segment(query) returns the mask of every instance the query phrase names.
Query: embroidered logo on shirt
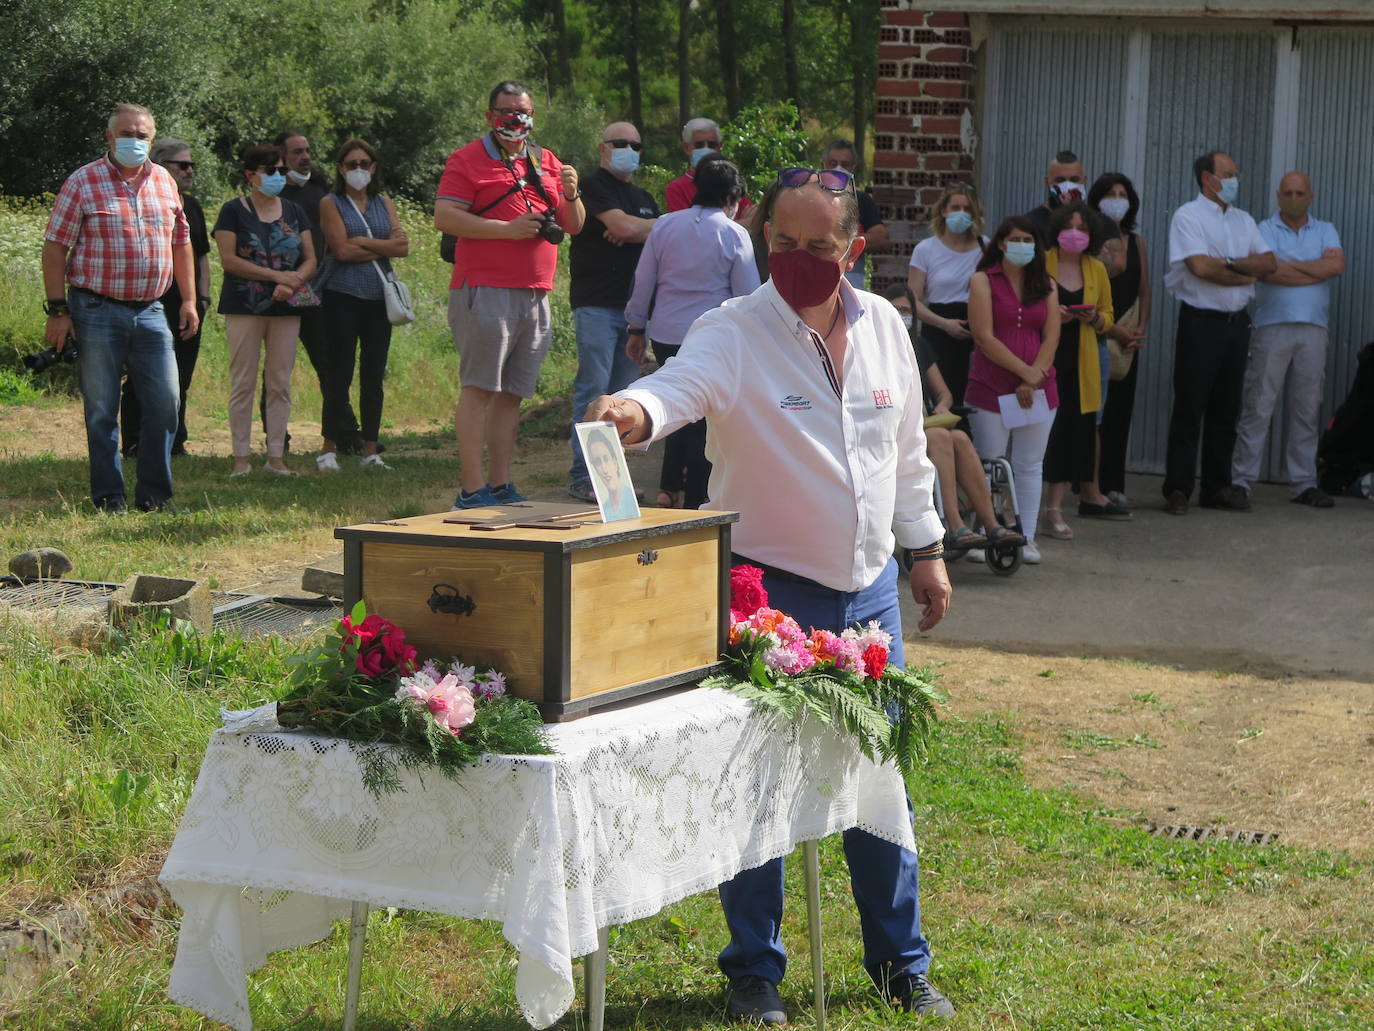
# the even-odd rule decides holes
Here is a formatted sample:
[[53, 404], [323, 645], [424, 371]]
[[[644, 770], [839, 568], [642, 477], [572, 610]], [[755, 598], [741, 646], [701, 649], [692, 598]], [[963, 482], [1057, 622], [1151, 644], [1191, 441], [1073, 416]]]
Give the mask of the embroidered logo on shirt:
[[787, 411], [799, 411], [810, 410], [812, 407], [812, 402], [808, 399], [804, 397], [796, 395], [790, 395], [783, 398], [779, 403], [782, 410]]
[[886, 409], [894, 407], [891, 399], [890, 390], [873, 390], [873, 396], [875, 407], [879, 409]]

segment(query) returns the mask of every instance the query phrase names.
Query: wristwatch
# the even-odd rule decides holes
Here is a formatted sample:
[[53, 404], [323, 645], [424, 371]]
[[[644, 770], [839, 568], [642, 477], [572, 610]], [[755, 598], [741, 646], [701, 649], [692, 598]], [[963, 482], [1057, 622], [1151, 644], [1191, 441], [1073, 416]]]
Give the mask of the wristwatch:
[[71, 313], [66, 298], [50, 298], [45, 300], [43, 307], [44, 314], [51, 317], [67, 316]]
[[627, 335], [644, 335], [645, 330], [641, 327], [632, 327], [626, 329]]

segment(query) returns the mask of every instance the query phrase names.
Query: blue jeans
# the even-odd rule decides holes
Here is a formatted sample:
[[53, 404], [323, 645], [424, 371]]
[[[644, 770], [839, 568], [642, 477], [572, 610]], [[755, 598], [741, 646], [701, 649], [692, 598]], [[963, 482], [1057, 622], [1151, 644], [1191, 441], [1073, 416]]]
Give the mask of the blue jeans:
[[[640, 367], [625, 354], [628, 324], [621, 310], [592, 306], [583, 306], [574, 310], [574, 316], [579, 364], [573, 388], [573, 424], [580, 422], [587, 407], [596, 397], [623, 389], [636, 379]], [[575, 429], [571, 436], [572, 464], [570, 470], [570, 484], [589, 484], [590, 477]]]
[[138, 308], [110, 301], [76, 287], [69, 292], [69, 303], [79, 350], [78, 373], [83, 399], [89, 458], [92, 500], [99, 508], [126, 500], [119, 448], [119, 418], [121, 378], [126, 369], [142, 407], [134, 502], [145, 507], [159, 506], [172, 496], [170, 450], [178, 423], [178, 378], [172, 338], [160, 300]]
[[[916, 854], [854, 827], [843, 834], [843, 844], [850, 873], [851, 889], [859, 912], [864, 946], [864, 966], [879, 987], [899, 972], [926, 973], [930, 964], [930, 946], [921, 932], [919, 897], [919, 868]], [[787, 958], [779, 935], [783, 909], [783, 860], [775, 859], [738, 875], [718, 888], [731, 939], [717, 960], [722, 971], [729, 979], [755, 974], [776, 985], [783, 979]], [[795, 582], [764, 574], [770, 606], [792, 615], [803, 628], [813, 627], [838, 632], [854, 624], [876, 620], [893, 637], [889, 661], [904, 666], [895, 558], [871, 585], [858, 592], [838, 592], [817, 584]]]

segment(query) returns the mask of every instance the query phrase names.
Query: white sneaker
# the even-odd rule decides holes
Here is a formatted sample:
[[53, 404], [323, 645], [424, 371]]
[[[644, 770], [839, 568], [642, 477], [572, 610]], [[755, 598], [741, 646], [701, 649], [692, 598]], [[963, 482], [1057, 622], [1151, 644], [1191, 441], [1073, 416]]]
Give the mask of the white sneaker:
[[341, 472], [335, 452], [324, 452], [316, 457], [317, 470], [324, 472]]
[[386, 464], [378, 454], [373, 454], [362, 457], [360, 464], [362, 468], [367, 469], [389, 470], [391, 467]]
[[969, 551], [965, 557], [967, 561], [978, 563], [986, 563], [986, 549], [982, 547], [969, 549]]
[[1029, 540], [1022, 548], [1022, 561], [1027, 564], [1041, 564], [1041, 554], [1034, 540]]

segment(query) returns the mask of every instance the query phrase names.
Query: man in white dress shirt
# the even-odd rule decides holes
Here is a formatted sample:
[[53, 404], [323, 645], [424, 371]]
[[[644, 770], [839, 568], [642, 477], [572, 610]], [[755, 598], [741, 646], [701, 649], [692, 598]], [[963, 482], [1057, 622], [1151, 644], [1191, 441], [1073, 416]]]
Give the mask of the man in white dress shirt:
[[[762, 567], [771, 605], [794, 616], [801, 625], [833, 630], [876, 618], [893, 637], [891, 660], [903, 663], [895, 545], [912, 550], [912, 594], [923, 610], [918, 629], [926, 632], [945, 615], [951, 591], [940, 554], [943, 529], [933, 504], [934, 469], [926, 457], [920, 379], [906, 330], [893, 306], [875, 295], [856, 291], [842, 277], [864, 248], [852, 178], [841, 171], [786, 170], [773, 212], [765, 212], [771, 279], [748, 296], [731, 299], [694, 322], [676, 359], [632, 388], [593, 401], [584, 418], [612, 421], [629, 445], [654, 440], [701, 417], [707, 419], [711, 507], [741, 513], [731, 537], [737, 560]], [[863, 931], [866, 967], [883, 996], [899, 1007], [928, 1015], [952, 1015], [953, 1006], [928, 981], [929, 945], [921, 931], [917, 855], [856, 828], [843, 838]], [[779, 932], [784, 899], [781, 859], [742, 873], [719, 888], [732, 939], [718, 961], [730, 981], [729, 1014], [772, 1026], [787, 1022], [777, 989], [787, 963]]]
[[1243, 511], [1250, 508], [1247, 492], [1232, 486], [1232, 459], [1236, 441], [1251, 325], [1246, 306], [1254, 295], [1256, 280], [1273, 272], [1278, 264], [1250, 214], [1234, 207], [1239, 181], [1236, 163], [1226, 153], [1212, 150], [1193, 163], [1200, 194], [1174, 212], [1169, 232], [1169, 267], [1163, 282], [1181, 303], [1175, 348], [1174, 395], [1166, 454], [1166, 471], [1162, 488], [1166, 513], [1186, 515], [1198, 465], [1199, 435], [1202, 439], [1199, 502], [1202, 507]]

